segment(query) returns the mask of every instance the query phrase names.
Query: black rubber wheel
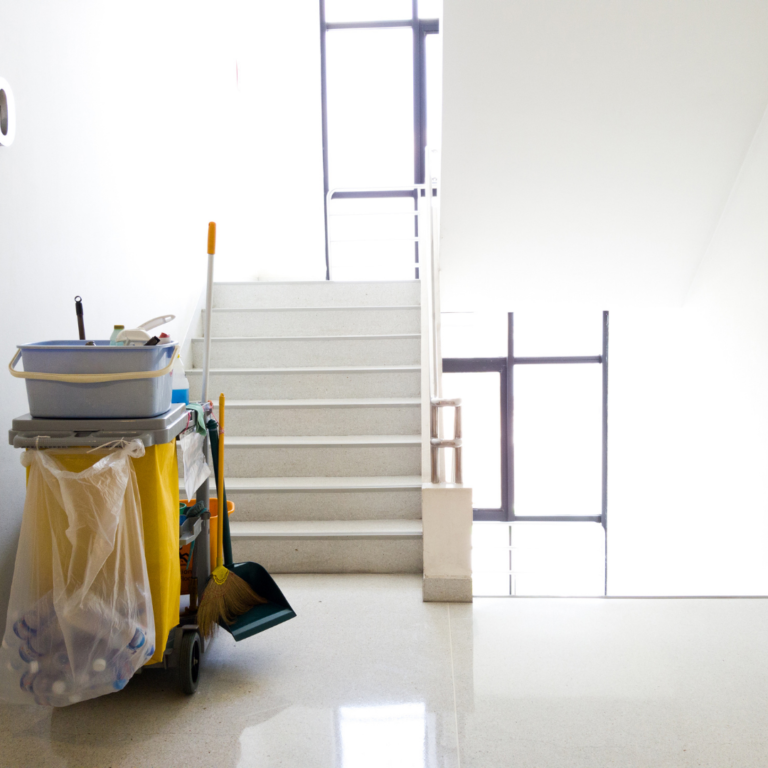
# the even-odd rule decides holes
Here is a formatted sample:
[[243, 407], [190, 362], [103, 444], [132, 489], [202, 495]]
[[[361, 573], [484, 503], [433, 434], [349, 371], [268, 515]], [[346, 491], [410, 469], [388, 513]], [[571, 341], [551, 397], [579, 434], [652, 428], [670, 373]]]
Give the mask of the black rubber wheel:
[[183, 633], [181, 643], [178, 674], [179, 687], [184, 694], [191, 695], [197, 690], [200, 671], [201, 646], [199, 633], [195, 630]]

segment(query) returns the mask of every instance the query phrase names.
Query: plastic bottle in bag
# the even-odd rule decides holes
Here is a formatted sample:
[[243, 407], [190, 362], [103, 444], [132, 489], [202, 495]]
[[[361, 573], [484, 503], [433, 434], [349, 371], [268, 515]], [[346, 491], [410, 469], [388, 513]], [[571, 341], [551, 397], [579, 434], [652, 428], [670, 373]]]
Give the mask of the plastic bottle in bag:
[[21, 461], [29, 469], [26, 502], [5, 630], [0, 649], [0, 698], [11, 703], [63, 706], [122, 689], [154, 651], [155, 634], [150, 588], [142, 544], [143, 536], [140, 500], [132, 459], [144, 455], [144, 445], [136, 440], [110, 453], [83, 472], [68, 471], [48, 451], [27, 451]]
[[19, 639], [24, 640], [37, 635], [57, 619], [53, 603], [53, 593], [49, 590], [32, 608], [28, 610], [18, 619], [13, 624], [13, 632]]

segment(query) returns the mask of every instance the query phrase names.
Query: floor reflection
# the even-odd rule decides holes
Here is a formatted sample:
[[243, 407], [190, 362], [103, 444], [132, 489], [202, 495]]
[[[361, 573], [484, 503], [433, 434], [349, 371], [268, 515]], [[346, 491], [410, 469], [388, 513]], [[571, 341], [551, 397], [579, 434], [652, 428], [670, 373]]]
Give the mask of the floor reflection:
[[424, 768], [428, 765], [427, 754], [427, 719], [425, 703], [411, 703], [394, 705], [350, 707], [340, 707], [339, 712], [339, 725], [342, 768]]

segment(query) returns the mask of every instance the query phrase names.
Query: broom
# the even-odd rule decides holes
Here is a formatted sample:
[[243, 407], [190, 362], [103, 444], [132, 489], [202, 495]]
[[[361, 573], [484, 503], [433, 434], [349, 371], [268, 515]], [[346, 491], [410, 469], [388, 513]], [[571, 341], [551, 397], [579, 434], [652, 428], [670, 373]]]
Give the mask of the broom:
[[211, 637], [220, 621], [231, 624], [241, 615], [245, 613], [256, 605], [268, 602], [261, 597], [242, 579], [224, 566], [223, 548], [224, 540], [224, 516], [228, 514], [224, 497], [224, 444], [225, 398], [221, 393], [219, 400], [219, 441], [217, 494], [218, 498], [218, 516], [217, 520], [218, 540], [216, 567], [205, 589], [198, 608], [197, 621], [200, 634], [205, 638]]

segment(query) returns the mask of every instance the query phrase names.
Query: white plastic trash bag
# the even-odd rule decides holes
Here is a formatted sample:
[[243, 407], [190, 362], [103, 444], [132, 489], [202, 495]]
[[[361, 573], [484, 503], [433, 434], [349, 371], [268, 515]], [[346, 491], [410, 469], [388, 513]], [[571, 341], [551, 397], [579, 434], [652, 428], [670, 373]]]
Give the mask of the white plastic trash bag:
[[154, 653], [155, 635], [152, 605], [145, 557], [139, 492], [131, 457], [144, 456], [144, 445], [136, 440], [112, 452], [83, 472], [67, 472], [50, 452], [29, 449], [22, 456], [22, 463], [29, 468], [27, 494], [4, 636], [0, 650], [0, 698], [13, 703], [64, 706], [122, 689], [131, 677]]
[[211, 471], [205, 455], [206, 436], [191, 430], [179, 438], [179, 442], [182, 454], [186, 495], [187, 500], [195, 499], [195, 494], [204, 481], [210, 477]]

